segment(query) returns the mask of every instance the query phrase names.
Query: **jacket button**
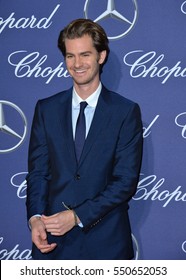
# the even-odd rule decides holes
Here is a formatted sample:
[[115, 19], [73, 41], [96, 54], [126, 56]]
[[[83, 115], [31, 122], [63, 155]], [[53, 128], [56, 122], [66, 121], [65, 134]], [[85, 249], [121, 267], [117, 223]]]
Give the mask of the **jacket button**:
[[76, 174], [75, 178], [77, 179], [75, 180], [80, 180], [80, 175], [78, 174]]

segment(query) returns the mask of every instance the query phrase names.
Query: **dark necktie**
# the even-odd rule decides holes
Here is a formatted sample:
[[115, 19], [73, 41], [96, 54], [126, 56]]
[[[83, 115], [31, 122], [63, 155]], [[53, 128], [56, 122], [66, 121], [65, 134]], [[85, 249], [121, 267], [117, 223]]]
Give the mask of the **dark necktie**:
[[88, 104], [85, 101], [80, 103], [80, 110], [79, 115], [77, 120], [75, 136], [75, 147], [77, 160], [79, 161], [83, 148], [85, 140], [86, 132], [86, 124], [85, 119], [84, 110]]

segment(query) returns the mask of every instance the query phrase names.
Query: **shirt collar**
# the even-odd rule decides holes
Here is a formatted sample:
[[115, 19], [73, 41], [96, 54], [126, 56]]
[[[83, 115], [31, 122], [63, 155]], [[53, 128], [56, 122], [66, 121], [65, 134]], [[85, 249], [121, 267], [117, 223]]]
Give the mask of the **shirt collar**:
[[100, 82], [98, 87], [95, 92], [94, 92], [85, 100], [81, 99], [81, 98], [77, 93], [74, 87], [73, 88], [72, 104], [74, 108], [79, 106], [80, 102], [85, 101], [88, 103], [88, 106], [93, 107], [95, 108], [97, 104], [98, 100], [100, 94], [102, 89], [102, 85], [101, 82]]

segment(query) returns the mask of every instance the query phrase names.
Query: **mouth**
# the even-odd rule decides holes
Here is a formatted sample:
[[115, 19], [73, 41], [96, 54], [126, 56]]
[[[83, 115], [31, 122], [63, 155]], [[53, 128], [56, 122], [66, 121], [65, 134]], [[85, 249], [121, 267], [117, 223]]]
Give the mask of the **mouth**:
[[80, 70], [75, 69], [74, 72], [77, 74], [82, 74], [86, 72], [86, 70], [84, 69], [78, 69]]

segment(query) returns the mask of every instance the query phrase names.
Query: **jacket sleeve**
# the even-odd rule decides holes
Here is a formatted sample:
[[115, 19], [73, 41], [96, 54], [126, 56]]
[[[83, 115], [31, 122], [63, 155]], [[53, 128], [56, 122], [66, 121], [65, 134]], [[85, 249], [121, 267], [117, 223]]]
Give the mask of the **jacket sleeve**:
[[40, 100], [36, 106], [35, 112], [33, 120], [30, 139], [28, 161], [28, 174], [26, 178], [27, 182], [27, 198], [26, 202], [27, 210], [27, 215], [29, 221], [30, 217], [36, 214], [42, 214], [46, 207], [47, 200], [48, 182], [50, 179], [50, 168], [48, 152], [47, 143], [44, 126], [43, 120], [40, 107]]

